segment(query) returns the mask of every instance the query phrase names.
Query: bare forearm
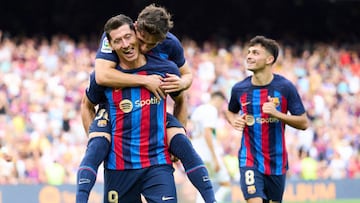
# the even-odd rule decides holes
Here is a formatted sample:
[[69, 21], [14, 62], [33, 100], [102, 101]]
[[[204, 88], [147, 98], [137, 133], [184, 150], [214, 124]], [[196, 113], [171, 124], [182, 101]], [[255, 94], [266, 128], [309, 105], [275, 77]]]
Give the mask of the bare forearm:
[[303, 114], [298, 116], [299, 115], [293, 115], [285, 114], [280, 112], [275, 116], [279, 119], [284, 122], [284, 123], [297, 129], [304, 130], [305, 130], [308, 128], [309, 124], [308, 119], [306, 113]]
[[82, 100], [80, 112], [81, 114], [82, 124], [83, 122], [83, 127], [86, 133], [88, 136], [89, 128], [95, 117], [95, 105], [91, 104], [89, 100], [87, 99], [86, 95], [84, 95]]
[[188, 89], [191, 85], [192, 84], [193, 76], [191, 70], [185, 62], [185, 64], [180, 69], [182, 84], [184, 85], [183, 90], [184, 90]]

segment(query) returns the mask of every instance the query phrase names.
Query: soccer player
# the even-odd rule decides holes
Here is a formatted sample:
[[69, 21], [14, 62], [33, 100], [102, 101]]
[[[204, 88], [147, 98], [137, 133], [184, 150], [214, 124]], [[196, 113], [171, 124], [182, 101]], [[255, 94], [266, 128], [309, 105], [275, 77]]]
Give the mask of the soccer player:
[[[166, 134], [166, 99], [159, 99], [152, 93], [144, 87], [115, 88], [96, 85], [95, 76], [93, 73], [89, 85], [86, 92], [87, 98], [95, 104], [102, 103], [105, 95], [107, 105], [106, 109], [109, 116], [102, 116], [109, 119], [111, 127], [111, 145], [104, 165], [105, 169], [104, 178], [105, 182], [104, 195], [104, 202], [121, 202], [126, 203], [141, 202], [141, 193], [148, 202], [177, 202], [175, 183], [173, 175], [173, 169], [168, 148]], [[131, 19], [124, 15], [118, 15], [109, 19], [104, 27], [110, 45], [116, 52], [120, 60], [118, 70], [132, 74], [155, 74], [165, 77], [166, 73], [180, 75], [177, 66], [172, 62], [154, 55], [143, 55], [140, 51], [138, 41], [135, 34], [135, 29]], [[109, 123], [100, 122], [101, 126], [107, 125]], [[171, 96], [177, 96], [173, 92]]]
[[246, 61], [247, 69], [254, 74], [237, 83], [232, 87], [230, 100], [228, 106], [227, 118], [231, 125], [236, 129], [242, 131], [242, 135], [241, 146], [239, 151], [240, 179], [240, 185], [244, 196], [248, 203], [277, 202], [282, 202], [282, 199], [285, 186], [286, 172], [288, 169], [288, 160], [284, 134], [285, 134], [285, 125], [291, 126], [297, 129], [305, 130], [308, 126], [308, 121], [302, 101], [294, 85], [287, 79], [282, 76], [272, 72], [272, 65], [275, 63], [278, 56], [279, 46], [275, 40], [269, 39], [263, 36], [257, 36], [250, 40]]
[[[104, 34], [99, 50], [97, 54], [97, 58], [95, 63], [96, 81], [100, 84], [117, 88], [132, 86], [144, 86], [156, 95], [157, 98], [165, 98], [162, 88], [168, 93], [185, 89], [189, 87], [191, 83], [191, 72], [186, 65], [181, 44], [177, 38], [167, 31], [173, 26], [171, 17], [164, 8], [151, 5], [141, 11], [135, 24], [136, 32], [138, 38], [140, 42], [141, 51], [156, 55], [165, 58], [170, 59], [176, 63], [181, 74], [181, 78], [177, 75], [168, 73], [165, 78], [152, 75], [151, 76], [127, 74], [119, 71], [114, 68], [119, 61], [118, 56], [112, 50], [107, 39]], [[176, 118], [169, 113], [167, 116], [167, 127], [168, 143], [171, 153], [180, 159], [190, 180], [199, 191], [206, 202], [215, 202], [215, 197], [212, 185], [208, 176], [208, 172], [203, 162], [192, 146], [185, 134], [185, 130]], [[77, 198], [82, 200], [87, 199], [96, 179], [97, 169], [108, 152], [105, 150], [109, 144], [107, 137], [108, 136], [106, 127], [102, 127], [108, 120], [106, 117], [107, 113], [105, 109], [100, 108], [93, 125], [101, 126], [96, 134], [94, 129], [89, 136], [89, 141], [85, 156], [81, 163], [78, 171], [77, 192]], [[89, 129], [90, 124], [95, 116], [94, 107], [93, 103], [89, 101], [85, 96], [81, 105], [89, 111], [82, 111], [83, 122], [85, 130]], [[175, 99], [175, 109], [174, 114], [184, 123], [186, 123], [187, 113], [184, 96], [181, 94]]]
[[[230, 194], [230, 176], [228, 171], [223, 161], [224, 152], [223, 148], [216, 138], [216, 133], [217, 125], [219, 122], [219, 112], [223, 112], [222, 108], [226, 103], [226, 98], [224, 94], [220, 91], [216, 91], [212, 93], [211, 92], [210, 101], [196, 107], [191, 115], [190, 121], [191, 121], [193, 127], [192, 132], [192, 143], [201, 157], [208, 167], [212, 180], [218, 183], [219, 187], [215, 194], [216, 199], [221, 202], [225, 201], [226, 196]], [[201, 202], [198, 197], [197, 202]]]

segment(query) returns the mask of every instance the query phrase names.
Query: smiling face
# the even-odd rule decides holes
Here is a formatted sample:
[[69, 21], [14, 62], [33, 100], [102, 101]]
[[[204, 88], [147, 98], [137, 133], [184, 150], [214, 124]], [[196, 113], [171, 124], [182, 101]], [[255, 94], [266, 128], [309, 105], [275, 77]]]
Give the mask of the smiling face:
[[116, 29], [110, 31], [110, 44], [113, 49], [117, 54], [119, 57], [121, 63], [132, 62], [133, 62], [139, 58], [139, 44], [134, 30], [132, 30], [128, 24], [124, 24]]
[[274, 61], [274, 57], [262, 46], [259, 44], [254, 44], [256, 45], [252, 46], [249, 47], [246, 59], [247, 70], [254, 72], [265, 69], [266, 67], [271, 66], [273, 61]]

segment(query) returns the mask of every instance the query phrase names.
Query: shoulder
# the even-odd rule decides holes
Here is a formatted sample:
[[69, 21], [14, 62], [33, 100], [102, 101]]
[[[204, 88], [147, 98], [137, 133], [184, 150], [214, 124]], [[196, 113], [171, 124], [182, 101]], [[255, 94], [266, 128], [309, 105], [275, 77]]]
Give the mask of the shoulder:
[[167, 59], [164, 59], [159, 56], [150, 54], [146, 54], [147, 60], [148, 67], [149, 66], [156, 67], [157, 70], [167, 72], [175, 73], [179, 72], [177, 65], [174, 62]]
[[169, 47], [173, 49], [182, 49], [182, 45], [179, 39], [173, 34], [169, 32], [168, 32], [164, 41], [160, 43], [160, 46]]
[[180, 41], [175, 35], [170, 32], [168, 32], [166, 36], [166, 39], [175, 43], [176, 41], [176, 43], [180, 43]]
[[251, 76], [247, 76], [247, 77], [240, 81], [234, 84], [233, 88], [231, 89], [235, 90], [233, 89], [238, 89], [247, 88], [252, 86], [251, 81]]
[[295, 87], [293, 83], [294, 82], [292, 82], [288, 79], [283, 76], [278, 74], [274, 74], [274, 78], [273, 80], [275, 84], [280, 85], [286, 87]]

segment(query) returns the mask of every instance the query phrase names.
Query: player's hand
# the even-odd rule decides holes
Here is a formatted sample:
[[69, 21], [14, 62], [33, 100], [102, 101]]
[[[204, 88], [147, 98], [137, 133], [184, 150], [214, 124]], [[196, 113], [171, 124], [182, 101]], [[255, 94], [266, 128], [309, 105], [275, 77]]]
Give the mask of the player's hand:
[[183, 90], [185, 88], [185, 84], [183, 82], [180, 77], [174, 74], [166, 74], [166, 76], [167, 77], [163, 78], [163, 83], [161, 84], [161, 88], [167, 93], [175, 92]]
[[270, 115], [271, 116], [275, 116], [277, 112], [276, 107], [276, 105], [272, 98], [269, 95], [268, 97], [268, 102], [265, 102], [262, 107], [262, 111], [265, 113]]
[[166, 94], [161, 87], [162, 79], [162, 77], [158, 75], [147, 75], [149, 76], [145, 76], [145, 83], [144, 87], [148, 89], [150, 91], [159, 99], [164, 99], [166, 98]]
[[233, 120], [232, 125], [236, 130], [243, 131], [244, 128], [246, 124], [246, 114], [241, 114], [243, 115], [238, 116]]

